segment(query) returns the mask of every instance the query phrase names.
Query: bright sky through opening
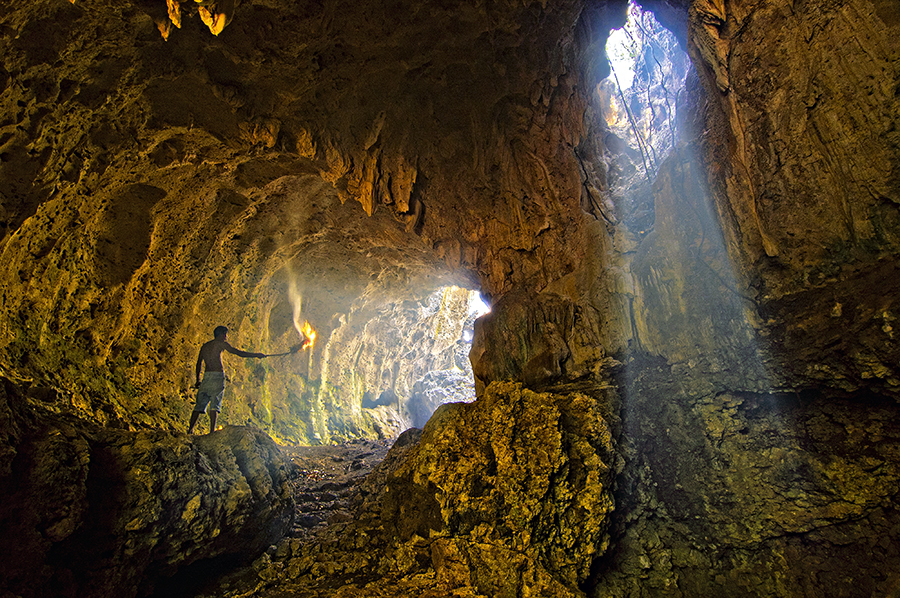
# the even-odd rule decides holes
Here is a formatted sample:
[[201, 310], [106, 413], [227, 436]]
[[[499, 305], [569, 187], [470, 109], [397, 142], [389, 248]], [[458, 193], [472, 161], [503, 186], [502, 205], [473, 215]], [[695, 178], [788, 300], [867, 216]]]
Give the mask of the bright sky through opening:
[[607, 54], [613, 70], [623, 91], [631, 88], [634, 77], [635, 49], [634, 39], [637, 34], [637, 27], [634, 20], [639, 17], [640, 10], [634, 3], [629, 3], [628, 20], [622, 28], [611, 31], [606, 46]]
[[492, 310], [491, 309], [478, 292], [470, 293], [469, 308], [469, 314], [475, 314], [478, 318], [488, 313]]

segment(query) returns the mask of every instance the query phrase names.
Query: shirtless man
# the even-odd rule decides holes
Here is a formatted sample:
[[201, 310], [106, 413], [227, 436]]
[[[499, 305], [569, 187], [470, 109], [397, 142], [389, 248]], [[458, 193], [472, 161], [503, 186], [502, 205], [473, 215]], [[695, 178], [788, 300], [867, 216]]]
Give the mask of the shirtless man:
[[[267, 354], [246, 352], [233, 347], [226, 341], [228, 329], [224, 326], [218, 326], [214, 331], [214, 339], [204, 343], [200, 349], [196, 365], [196, 382], [195, 386], [198, 390], [196, 403], [190, 419], [188, 434], [192, 434], [200, 414], [205, 413], [209, 405], [210, 434], [215, 431], [217, 416], [221, 410], [225, 384], [225, 376], [220, 354], [224, 351], [246, 358], [265, 358]], [[205, 363], [205, 372], [201, 383], [201, 370]]]

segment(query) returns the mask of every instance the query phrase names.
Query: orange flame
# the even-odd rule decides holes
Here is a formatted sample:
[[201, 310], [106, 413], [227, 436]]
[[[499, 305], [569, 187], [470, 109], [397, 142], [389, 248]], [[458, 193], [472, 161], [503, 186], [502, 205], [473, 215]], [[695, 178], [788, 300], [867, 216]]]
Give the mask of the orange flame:
[[316, 335], [315, 330], [311, 326], [308, 321], [304, 321], [304, 324], [300, 331], [302, 336], [306, 338], [303, 340], [302, 349], [310, 348], [311, 349], [315, 341]]

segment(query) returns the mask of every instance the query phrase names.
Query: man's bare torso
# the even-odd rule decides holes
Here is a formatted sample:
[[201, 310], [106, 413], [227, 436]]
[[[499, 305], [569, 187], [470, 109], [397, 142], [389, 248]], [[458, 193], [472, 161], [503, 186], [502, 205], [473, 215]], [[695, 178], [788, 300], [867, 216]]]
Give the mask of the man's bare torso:
[[224, 372], [221, 356], [222, 352], [232, 348], [226, 340], [214, 339], [203, 344], [200, 350], [198, 359], [204, 363], [205, 371], [210, 372]]

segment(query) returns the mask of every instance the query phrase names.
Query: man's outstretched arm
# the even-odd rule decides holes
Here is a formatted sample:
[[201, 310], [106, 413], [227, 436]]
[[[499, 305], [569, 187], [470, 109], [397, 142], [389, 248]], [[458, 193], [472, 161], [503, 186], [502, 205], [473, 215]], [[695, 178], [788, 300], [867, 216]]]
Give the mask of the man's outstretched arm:
[[228, 352], [244, 358], [264, 358], [268, 356], [264, 353], [257, 353], [244, 351], [236, 348], [226, 343], [225, 350]]

